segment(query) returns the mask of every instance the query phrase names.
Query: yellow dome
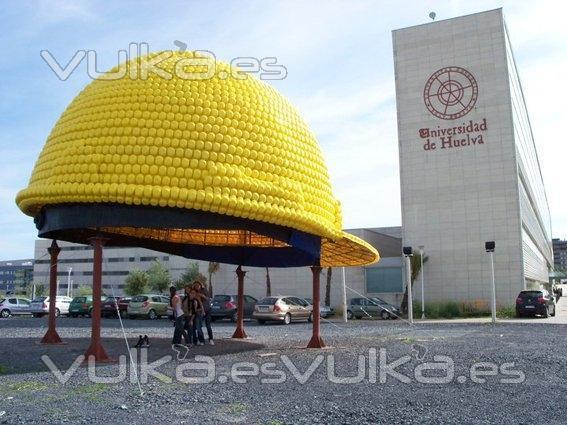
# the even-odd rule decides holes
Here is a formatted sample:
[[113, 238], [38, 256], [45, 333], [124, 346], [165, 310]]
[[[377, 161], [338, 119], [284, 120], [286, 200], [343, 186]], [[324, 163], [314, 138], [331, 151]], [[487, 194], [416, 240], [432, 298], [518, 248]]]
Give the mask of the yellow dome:
[[[229, 64], [214, 62], [214, 76], [200, 79], [188, 78], [188, 72], [204, 72], [205, 57], [189, 52], [161, 52], [128, 62], [127, 75], [119, 79], [111, 79], [118, 67], [88, 85], [71, 103], [55, 125], [37, 161], [27, 188], [18, 193], [16, 201], [20, 209], [28, 215], [37, 216], [43, 206], [82, 203], [107, 203], [192, 209], [289, 227], [336, 242], [344, 239], [340, 203], [333, 195], [327, 169], [316, 138], [293, 106], [272, 87], [251, 76], [237, 75]], [[157, 65], [168, 75], [149, 72], [143, 77], [144, 62], [159, 57], [167, 57]], [[370, 251], [364, 257], [364, 263], [377, 261], [377, 252], [358, 239], [354, 244]]]

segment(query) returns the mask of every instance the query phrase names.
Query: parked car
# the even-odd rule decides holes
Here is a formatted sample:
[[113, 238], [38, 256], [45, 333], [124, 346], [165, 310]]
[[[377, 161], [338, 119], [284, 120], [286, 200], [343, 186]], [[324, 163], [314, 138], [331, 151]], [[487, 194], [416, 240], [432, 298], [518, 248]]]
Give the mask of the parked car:
[[516, 300], [516, 315], [519, 317], [530, 315], [531, 316], [540, 315], [544, 317], [555, 316], [556, 310], [555, 297], [546, 290], [528, 290], [520, 292]]
[[[238, 295], [215, 295], [211, 301], [211, 320], [229, 319], [235, 323], [237, 320]], [[257, 299], [248, 295], [244, 295], [244, 318], [251, 318], [253, 314]]]
[[154, 294], [145, 294], [132, 297], [127, 308], [127, 313], [129, 318], [144, 317], [154, 320], [167, 315], [167, 308], [169, 304], [169, 297], [164, 295]]
[[385, 320], [390, 319], [395, 319], [401, 316], [401, 312], [399, 308], [377, 297], [368, 298], [360, 297], [351, 299], [347, 308], [347, 318], [350, 319], [354, 318], [359, 319], [366, 317], [379, 317]]
[[257, 320], [259, 324], [263, 324], [269, 321], [279, 321], [288, 324], [294, 321], [303, 320], [312, 321], [312, 305], [302, 298], [291, 296], [278, 296], [276, 297], [267, 297], [257, 302], [254, 310], [253, 317]]
[[[93, 304], [93, 299], [92, 295], [87, 295], [83, 296], [77, 296], [73, 298], [69, 306], [69, 312], [68, 316], [73, 317], [83, 316], [84, 317], [90, 317], [92, 312]], [[106, 297], [101, 297], [101, 299], [104, 303]]]
[[123, 297], [108, 297], [102, 304], [101, 309], [101, 313], [102, 317], [117, 317], [116, 308], [116, 304], [118, 305], [118, 309], [121, 317], [125, 317], [127, 314], [127, 308], [131, 298]]
[[26, 298], [15, 297], [5, 298], [0, 298], [0, 317], [4, 318], [8, 318], [12, 315], [20, 315], [31, 314], [30, 309], [30, 300]]
[[[34, 317], [42, 317], [49, 314], [49, 308], [50, 298], [47, 296], [41, 296], [33, 299], [30, 304], [30, 311]], [[63, 314], [68, 316], [70, 304], [73, 298], [65, 296], [56, 296], [56, 301], [55, 305], [56, 309], [55, 312], [56, 318]]]
[[[321, 304], [320, 307], [320, 317], [322, 318], [326, 318], [334, 315], [335, 313], [334, 309], [332, 307]], [[305, 299], [309, 304], [313, 305], [313, 302], [311, 298], [305, 298]]]

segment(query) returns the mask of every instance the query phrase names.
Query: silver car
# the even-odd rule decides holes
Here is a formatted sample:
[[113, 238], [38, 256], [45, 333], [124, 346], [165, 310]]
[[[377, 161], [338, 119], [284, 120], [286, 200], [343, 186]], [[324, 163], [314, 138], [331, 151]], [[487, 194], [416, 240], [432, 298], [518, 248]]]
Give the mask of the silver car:
[[[49, 314], [49, 306], [50, 298], [47, 296], [35, 297], [31, 302], [30, 311], [34, 317], [42, 317]], [[58, 318], [61, 314], [65, 315], [69, 315], [69, 306], [72, 298], [65, 296], [56, 296], [56, 309], [55, 314]]]
[[290, 296], [278, 296], [274, 297], [266, 297], [256, 303], [253, 314], [253, 318], [260, 324], [264, 324], [268, 321], [280, 321], [287, 325], [293, 321], [302, 320], [312, 321], [312, 305], [302, 298]]
[[8, 318], [12, 315], [30, 314], [30, 300], [25, 298], [18, 297], [2, 298], [0, 296], [0, 317], [4, 318]]

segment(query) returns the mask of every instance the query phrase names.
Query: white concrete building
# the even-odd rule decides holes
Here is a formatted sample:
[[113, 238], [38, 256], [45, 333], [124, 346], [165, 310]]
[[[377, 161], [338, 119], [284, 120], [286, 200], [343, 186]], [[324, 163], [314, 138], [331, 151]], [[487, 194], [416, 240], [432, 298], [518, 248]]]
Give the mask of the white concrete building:
[[[491, 276], [489, 258], [484, 249], [484, 241], [496, 241], [494, 258], [498, 303], [512, 306], [519, 291], [529, 287], [536, 287], [548, 282], [548, 270], [553, 265], [550, 216], [538, 158], [509, 36], [501, 9], [461, 17], [393, 31], [399, 142], [403, 236], [403, 246], [424, 246], [428, 261], [424, 268], [426, 300], [452, 300], [479, 302], [489, 301]], [[416, 285], [415, 298], [420, 299], [420, 287]]]

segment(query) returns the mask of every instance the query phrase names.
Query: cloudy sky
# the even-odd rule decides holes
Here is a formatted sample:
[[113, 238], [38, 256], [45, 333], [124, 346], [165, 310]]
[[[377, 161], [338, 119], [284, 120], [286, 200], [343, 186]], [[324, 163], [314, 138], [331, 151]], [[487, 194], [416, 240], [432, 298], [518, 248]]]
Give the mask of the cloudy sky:
[[89, 81], [85, 60], [66, 81], [60, 81], [40, 57], [40, 50], [48, 50], [63, 65], [79, 50], [96, 50], [99, 70], [117, 65], [117, 52], [132, 42], [147, 42], [152, 50], [173, 49], [175, 39], [187, 42], [188, 48], [213, 51], [219, 59], [228, 60], [237, 56], [274, 57], [288, 68], [287, 78], [272, 83], [300, 109], [318, 136], [327, 160], [336, 194], [342, 202], [345, 227], [400, 225], [399, 178], [391, 30], [427, 22], [429, 13], [435, 11], [439, 20], [503, 6], [514, 47], [538, 149], [552, 215], [554, 236], [567, 238], [567, 199], [563, 183], [567, 149], [565, 143], [567, 52], [567, 26], [564, 20], [566, 8], [563, 1], [425, 1], [348, 0], [340, 1], [185, 1], [181, 2], [56, 0], [28, 1], [11, 0], [0, 3], [0, 44], [3, 53], [0, 58], [0, 233], [0, 260], [32, 257], [36, 234], [32, 219], [22, 214], [14, 203], [15, 193], [26, 185], [36, 158], [51, 128], [68, 103]]

